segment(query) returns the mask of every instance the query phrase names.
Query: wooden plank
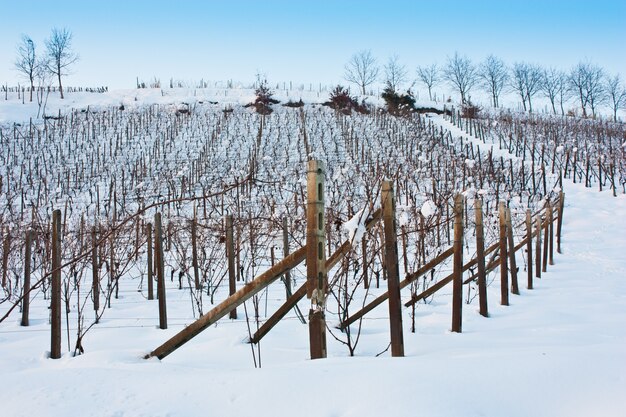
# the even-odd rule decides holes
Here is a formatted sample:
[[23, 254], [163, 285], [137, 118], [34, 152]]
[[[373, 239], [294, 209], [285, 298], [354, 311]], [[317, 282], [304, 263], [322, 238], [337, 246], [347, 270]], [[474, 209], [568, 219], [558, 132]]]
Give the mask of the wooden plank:
[[479, 301], [479, 311], [482, 316], [488, 317], [488, 304], [487, 299], [485, 262], [484, 237], [483, 217], [482, 208], [482, 200], [476, 198], [475, 203], [475, 212], [476, 234], [477, 258], [476, 256], [477, 269]]
[[[453, 248], [450, 247], [431, 261], [413, 273], [407, 276], [399, 285], [401, 290], [403, 289], [416, 279], [441, 263], [453, 254]], [[388, 299], [388, 292], [385, 292], [369, 303], [356, 313], [351, 316], [341, 323], [339, 327], [340, 329], [344, 329], [384, 302], [384, 301]]]
[[161, 219], [161, 213], [155, 213], [155, 252], [157, 275], [157, 292], [159, 312], [159, 325], [160, 329], [167, 329], [167, 319], [166, 296], [165, 283], [164, 260], [163, 235]]
[[309, 314], [309, 330], [310, 352], [311, 359], [326, 358], [326, 340], [325, 307], [328, 286], [326, 269], [325, 240], [325, 215], [324, 211], [325, 191], [325, 167], [322, 161], [309, 160], [307, 171], [307, 234], [306, 238], [307, 244], [307, 297], [311, 299], [311, 308]]
[[238, 290], [233, 296], [229, 297], [204, 315], [168, 340], [145, 357], [147, 359], [155, 356], [162, 359], [170, 354], [196, 336], [205, 329], [213, 324], [226, 315], [234, 308], [242, 304], [264, 289], [268, 285], [276, 280], [288, 270], [293, 268], [305, 260], [306, 254], [306, 245], [291, 254]]
[[[233, 215], [227, 215], [225, 220], [226, 224], [226, 250], [228, 267], [229, 283], [229, 296], [232, 296], [236, 291], [236, 281], [235, 258], [234, 246], [233, 227]], [[232, 309], [229, 314], [229, 319], [237, 319], [237, 312], [236, 307]]]
[[30, 290], [31, 261], [31, 257], [33, 230], [28, 229], [25, 234], [25, 243], [24, 266], [24, 280], [23, 287], [22, 310], [21, 326], [29, 326], [29, 320], [30, 298], [29, 294]]
[[51, 350], [50, 359], [61, 359], [61, 211], [57, 209], [53, 212], [52, 227], [52, 266], [51, 289]]
[[462, 333], [462, 291], [463, 281], [462, 277], [463, 261], [463, 208], [464, 202], [463, 195], [459, 193], [455, 196], [454, 203], [454, 214], [455, 218], [454, 222], [453, 267], [453, 275], [452, 279], [453, 283], [452, 306], [452, 321], [451, 332]]
[[398, 250], [397, 243], [396, 222], [395, 203], [393, 185], [391, 181], [383, 181], [381, 193], [381, 205], [383, 209], [384, 237], [384, 249], [385, 265], [387, 272], [387, 280], [389, 299], [389, 312], [391, 353], [393, 357], [400, 357], [404, 356], [403, 332], [402, 325], [402, 309], [399, 282]]
[[501, 305], [509, 306], [508, 294], [509, 290], [508, 283], [508, 277], [507, 258], [508, 254], [507, 249], [507, 238], [506, 215], [505, 202], [499, 202], [499, 225], [500, 261], [501, 301]]
[[530, 208], [526, 210], [526, 227], [527, 235], [525, 239], [526, 243], [527, 255], [527, 289], [533, 289], [533, 265], [532, 242], [532, 220]]
[[508, 245], [509, 264], [510, 268], [509, 268], [511, 279], [511, 293], [518, 295], [520, 294], [519, 290], [517, 273], [516, 256], [516, 251], [514, 242], [513, 227], [512, 227], [511, 210], [507, 206], [506, 211], [507, 239]]

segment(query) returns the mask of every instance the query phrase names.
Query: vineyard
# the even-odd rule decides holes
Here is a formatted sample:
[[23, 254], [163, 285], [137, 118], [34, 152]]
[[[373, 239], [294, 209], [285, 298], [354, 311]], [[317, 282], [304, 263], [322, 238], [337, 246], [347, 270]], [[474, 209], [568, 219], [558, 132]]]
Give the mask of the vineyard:
[[[317, 105], [280, 110], [263, 117], [241, 106], [225, 111], [210, 103], [199, 102], [182, 107], [154, 105], [128, 110], [116, 107], [79, 110], [37, 123], [1, 127], [0, 226], [2, 233], [2, 322], [24, 310], [24, 294], [41, 310], [51, 297], [53, 212], [60, 209], [59, 237], [64, 325], [67, 330], [67, 349], [75, 354], [84, 352], [83, 338], [115, 305], [121, 290], [139, 292], [148, 300], [153, 299], [158, 266], [152, 254], [155, 214], [162, 218], [163, 272], [168, 279], [167, 291], [187, 294], [186, 318], [197, 318], [283, 257], [306, 245], [306, 162], [313, 159], [325, 161], [325, 250], [329, 259], [347, 240], [353, 244], [337, 270], [329, 271], [327, 322], [341, 323], [369, 297], [377, 295], [387, 276], [382, 225], [357, 231], [380, 204], [381, 185], [384, 179], [395, 183], [400, 275], [408, 276], [452, 246], [454, 195], [464, 194], [465, 258], [475, 258], [473, 202], [480, 199], [485, 213], [484, 240], [490, 244], [499, 238], [498, 203], [509, 206], [513, 224], [524, 224], [527, 208], [536, 213], [557, 200], [564, 181], [580, 182], [616, 195], [625, 191], [626, 167], [623, 125], [578, 119], [493, 114], [481, 119], [463, 118], [460, 112], [449, 108], [444, 116], [425, 115], [397, 118], [379, 110], [347, 116]], [[427, 278], [411, 282], [409, 297], [414, 298], [452, 270], [450, 261], [430, 270]], [[282, 276], [282, 289], [272, 289], [273, 298], [290, 297], [294, 288], [306, 280], [306, 270], [300, 267]], [[264, 310], [260, 306], [263, 295], [254, 296], [253, 313], [246, 311], [246, 321], [256, 329], [268, 317], [266, 289]], [[361, 328], [336, 334], [354, 355]], [[467, 285], [466, 303], [478, 297], [474, 280]], [[295, 312], [304, 323], [307, 307], [304, 303]], [[514, 229], [515, 241], [524, 240], [525, 229]], [[412, 329], [416, 326], [413, 306]]]

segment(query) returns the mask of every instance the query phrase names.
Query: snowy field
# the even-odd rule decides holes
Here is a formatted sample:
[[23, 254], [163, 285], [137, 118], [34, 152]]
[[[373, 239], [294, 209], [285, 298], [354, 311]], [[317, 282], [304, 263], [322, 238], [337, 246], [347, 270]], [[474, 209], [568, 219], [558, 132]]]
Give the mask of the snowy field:
[[[348, 355], [348, 350], [328, 333], [328, 359], [309, 361], [308, 326], [300, 323], [293, 311], [260, 343], [261, 369], [255, 368], [243, 305], [236, 320], [223, 319], [163, 360], [141, 358], [194, 320], [189, 310], [189, 292], [176, 290], [178, 282], [168, 282], [169, 330], [158, 330], [157, 301], [146, 301], [136, 278], [121, 281], [120, 297], [84, 339], [85, 354], [72, 358], [63, 333], [63, 357], [59, 360], [47, 359], [50, 342], [47, 305], [41, 299], [31, 307], [31, 327], [20, 327], [18, 313], [0, 324], [0, 403], [3, 416], [381, 416], [626, 416], [623, 395], [626, 390], [626, 271], [626, 196], [563, 181], [566, 196], [562, 240], [563, 254], [555, 254], [555, 262], [530, 291], [525, 289], [524, 252], [518, 252], [521, 296], [510, 295], [510, 307], [499, 306], [498, 268], [488, 276], [490, 318], [478, 315], [478, 298], [463, 306], [463, 334], [450, 333], [450, 286], [443, 289], [430, 302], [417, 305], [415, 334], [411, 332], [410, 309], [403, 309], [405, 358], [391, 358], [387, 348], [389, 340], [386, 302], [365, 317], [355, 358]], [[260, 296], [261, 321], [284, 301], [284, 287], [278, 281]], [[28, 120], [36, 110], [0, 105], [0, 120]], [[103, 94], [101, 105], [119, 104], [132, 105], [134, 92]], [[253, 101], [250, 90], [233, 99], [233, 104]], [[305, 299], [298, 304], [305, 315], [309, 305]], [[50, 111], [57, 111], [61, 104], [51, 103]], [[244, 306], [252, 315], [252, 302]], [[85, 104], [79, 100], [67, 106]]]

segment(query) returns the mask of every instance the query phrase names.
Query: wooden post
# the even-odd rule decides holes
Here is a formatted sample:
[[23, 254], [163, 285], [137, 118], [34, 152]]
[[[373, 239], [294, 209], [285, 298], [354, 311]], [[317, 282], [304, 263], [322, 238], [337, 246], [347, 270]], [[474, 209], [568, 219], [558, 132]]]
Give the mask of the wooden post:
[[97, 229], [97, 226], [93, 225], [91, 233], [92, 247], [92, 288], [93, 306], [96, 318], [96, 321], [98, 321], [98, 313], [100, 306], [99, 302], [100, 294], [99, 274], [98, 261]]
[[195, 290], [199, 290], [201, 287], [198, 264], [197, 241], [197, 220], [194, 209], [194, 216], [191, 222], [191, 232], [192, 254], [192, 264], [194, 275]]
[[531, 210], [527, 208], [526, 215], [526, 227], [527, 235], [526, 239], [527, 261], [527, 289], [533, 289], [533, 270], [532, 237], [532, 217]]
[[399, 284], [399, 276], [398, 253], [396, 227], [395, 204], [393, 185], [391, 181], [382, 181], [381, 203], [383, 211], [384, 233], [384, 247], [385, 265], [387, 269], [387, 279], [389, 299], [389, 313], [390, 327], [391, 353], [393, 357], [400, 357], [404, 356], [403, 332], [402, 323], [402, 308]]
[[325, 307], [327, 284], [327, 277], [325, 267], [324, 187], [325, 177], [325, 167], [322, 161], [310, 160], [308, 164], [307, 177], [307, 252], [306, 256], [307, 264], [307, 297], [311, 299], [311, 308], [309, 313], [310, 359], [325, 358], [327, 354], [326, 349], [325, 316]]
[[[288, 219], [285, 215], [282, 220], [283, 245], [283, 257], [287, 258], [289, 254], [289, 246], [288, 223]], [[291, 275], [289, 271], [287, 271], [284, 276], [284, 281], [286, 289], [286, 300], [292, 295], [291, 280]]]
[[167, 329], [166, 293], [165, 288], [164, 258], [163, 237], [163, 233], [161, 219], [161, 213], [155, 213], [155, 252], [157, 275], [157, 292], [159, 303], [159, 325], [160, 329]]
[[549, 218], [550, 202], [548, 201], [546, 209], [546, 213], [545, 218], [543, 224], [544, 232], [543, 243], [543, 247], [542, 272], [547, 272], [548, 257], [549, 239]]
[[52, 267], [51, 290], [51, 350], [50, 359], [61, 359], [61, 211], [57, 209], [53, 212], [52, 227]]
[[563, 215], [564, 203], [564, 193], [560, 192], [559, 198], [557, 226], [556, 234], [557, 236], [557, 251], [558, 253], [562, 253], [561, 248], [561, 231]]
[[479, 296], [480, 314], [485, 317], [488, 317], [488, 309], [486, 285], [485, 258], [484, 253], [484, 232], [483, 223], [482, 202], [483, 201], [477, 198], [475, 202], [476, 239], [477, 253], [477, 260], [478, 278], [477, 280]]
[[549, 233], [549, 241], [548, 239], [549, 252], [548, 259], [549, 265], [554, 265], [553, 255], [554, 237], [554, 229], [553, 224], [554, 220], [553, 213], [553, 206], [554, 205], [550, 204], [547, 209], [547, 214], [549, 225], [548, 223]]
[[6, 288], [7, 284], [8, 270], [8, 261], [10, 249], [10, 242], [11, 238], [10, 233], [7, 226], [5, 229], [5, 234], [3, 243], [2, 266], [2, 288]]
[[541, 278], [541, 229], [542, 231], [541, 224], [541, 215], [537, 213], [536, 224], [536, 236], [535, 259], [535, 277]]
[[463, 261], [463, 216], [464, 200], [463, 195], [459, 193], [455, 196], [454, 203], [454, 217], [455, 215], [454, 226], [453, 281], [452, 310], [452, 332], [462, 333], [462, 291], [463, 281], [462, 277]]
[[[233, 215], [227, 215], [225, 220], [226, 226], [226, 251], [228, 262], [229, 286], [229, 295], [233, 295], [236, 291], [236, 282], [235, 259], [234, 247], [233, 228]], [[232, 319], [237, 319], [237, 311], [235, 307], [234, 309], [230, 311], [229, 316]]]
[[153, 253], [153, 236], [153, 228], [152, 223], [147, 223], [146, 227], [147, 241], [147, 267], [148, 283], [148, 300], [154, 300], [154, 291], [153, 287], [154, 277], [153, 264], [154, 266]]
[[501, 305], [509, 306], [508, 293], [508, 281], [507, 258], [507, 243], [506, 210], [504, 202], [499, 202], [499, 224], [500, 230], [499, 237], [499, 241], [501, 280]]
[[22, 313], [21, 326], [29, 326], [29, 317], [30, 285], [31, 263], [31, 255], [32, 241], [33, 231], [27, 230], [25, 234], [25, 244], [24, 267], [23, 297], [22, 302]]
[[508, 247], [509, 263], [511, 279], [511, 293], [518, 295], [520, 294], [519, 291], [517, 275], [516, 257], [512, 223], [511, 214], [510, 208], [506, 208], [507, 233]]

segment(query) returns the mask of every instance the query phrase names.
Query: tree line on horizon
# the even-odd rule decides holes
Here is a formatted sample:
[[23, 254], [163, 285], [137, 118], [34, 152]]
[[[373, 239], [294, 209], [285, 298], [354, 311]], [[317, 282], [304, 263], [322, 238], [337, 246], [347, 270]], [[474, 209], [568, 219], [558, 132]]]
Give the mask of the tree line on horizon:
[[480, 89], [490, 96], [490, 105], [499, 109], [501, 95], [506, 92], [514, 93], [520, 98], [524, 111], [533, 112], [533, 99], [539, 95], [549, 100], [554, 114], [566, 115], [565, 104], [571, 100], [577, 103], [584, 117], [596, 117], [600, 107], [605, 106], [612, 110], [613, 121], [617, 121], [617, 111], [626, 107], [626, 89], [619, 74], [610, 75], [600, 66], [588, 61], [581, 61], [568, 71], [561, 70], [553, 67], [548, 68], [525, 62], [516, 62], [510, 66], [501, 59], [491, 54], [481, 62], [475, 64], [471, 59], [456, 52], [443, 65], [433, 64], [416, 67], [416, 78], [412, 83], [408, 68], [401, 63], [397, 55], [390, 57], [382, 67], [369, 50], [361, 50], [351, 56], [344, 68], [344, 79], [358, 87], [361, 94], [366, 94], [367, 88], [376, 82], [382, 81], [385, 87], [385, 94], [398, 94], [402, 86], [410, 82], [406, 95], [412, 96], [411, 87], [418, 81], [428, 89], [429, 99], [433, 101], [433, 87], [445, 83], [458, 92], [463, 105], [471, 105], [471, 92]]
[[[369, 50], [361, 50], [352, 55], [345, 65], [343, 78], [358, 87], [361, 94], [365, 95], [368, 87], [381, 80], [384, 85], [383, 95], [402, 97], [409, 101], [413, 96], [411, 89], [417, 81], [427, 88], [430, 100], [433, 100], [433, 88], [444, 83], [459, 93], [461, 105], [471, 105], [471, 92], [479, 89], [490, 96], [490, 105], [499, 109], [502, 93], [513, 93], [519, 97], [524, 111], [533, 112], [533, 100], [538, 96], [548, 99], [553, 113], [566, 115], [565, 104], [571, 101], [575, 102], [583, 117], [596, 117], [600, 108], [605, 106], [612, 111], [613, 120], [617, 122], [617, 111], [626, 107], [626, 88], [619, 74], [609, 75], [602, 67], [589, 61], [581, 61], [568, 71], [519, 61], [509, 65], [495, 55], [489, 55], [481, 62], [475, 63], [469, 58], [456, 52], [441, 66], [435, 63], [416, 67], [415, 78], [409, 77], [409, 71], [397, 55], [391, 56], [382, 67]], [[72, 49], [72, 33], [67, 29], [53, 28], [50, 37], [44, 40], [45, 50], [40, 54], [31, 36], [23, 35], [17, 46], [16, 69], [30, 84], [30, 99], [32, 103], [36, 83], [40, 90], [55, 78], [58, 84], [60, 97], [64, 99], [62, 77], [68, 74], [69, 69], [80, 57]], [[402, 87], [410, 83], [404, 95], [399, 94]]]

